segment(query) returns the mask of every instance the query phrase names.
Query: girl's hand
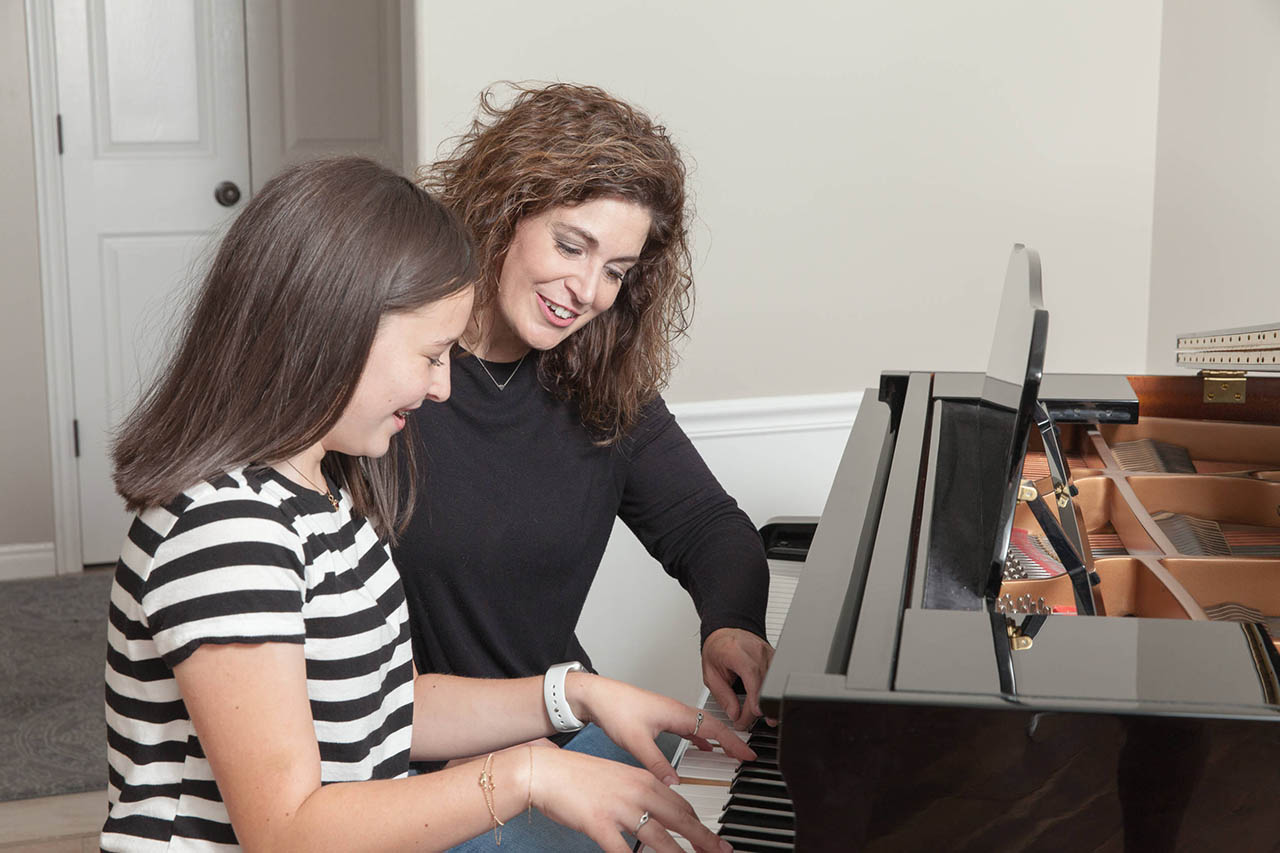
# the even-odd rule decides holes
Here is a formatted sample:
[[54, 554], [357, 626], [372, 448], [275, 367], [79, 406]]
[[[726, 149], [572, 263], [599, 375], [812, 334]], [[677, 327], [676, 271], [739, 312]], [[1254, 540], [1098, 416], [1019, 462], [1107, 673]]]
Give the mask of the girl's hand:
[[[630, 847], [623, 841], [622, 832], [630, 833], [660, 853], [679, 853], [680, 849], [669, 833], [677, 832], [704, 853], [731, 853], [733, 847], [716, 836], [699, 821], [689, 803], [644, 770], [610, 760], [559, 749], [533, 748], [533, 776], [529, 788], [532, 804], [550, 818], [588, 836], [607, 853], [630, 853]], [[641, 826], [642, 815], [648, 816]]]
[[698, 710], [670, 698], [620, 682], [587, 673], [571, 673], [566, 683], [566, 695], [577, 717], [596, 723], [618, 745], [625, 749], [667, 786], [679, 781], [674, 769], [653, 741], [663, 730], [690, 739], [699, 749], [710, 750], [712, 740], [718, 743], [727, 755], [742, 760], [755, 760], [756, 754], [730, 728], [707, 713], [698, 725]]

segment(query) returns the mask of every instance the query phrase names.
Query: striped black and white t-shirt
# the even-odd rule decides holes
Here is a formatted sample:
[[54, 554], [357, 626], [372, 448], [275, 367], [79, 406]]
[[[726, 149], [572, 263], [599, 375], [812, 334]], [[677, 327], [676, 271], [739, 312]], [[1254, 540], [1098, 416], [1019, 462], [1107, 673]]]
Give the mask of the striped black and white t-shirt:
[[173, 669], [204, 643], [288, 642], [304, 645], [308, 690], [325, 783], [401, 777], [408, 773], [412, 717], [412, 663], [404, 592], [388, 551], [366, 519], [352, 516], [351, 496], [343, 490], [337, 511], [322, 494], [300, 488], [270, 468], [238, 469], [189, 489], [166, 507], [146, 509], [132, 522], [116, 571], [110, 604], [106, 674], [110, 811], [100, 839], [103, 850], [237, 850], [233, 829], [173, 675]]

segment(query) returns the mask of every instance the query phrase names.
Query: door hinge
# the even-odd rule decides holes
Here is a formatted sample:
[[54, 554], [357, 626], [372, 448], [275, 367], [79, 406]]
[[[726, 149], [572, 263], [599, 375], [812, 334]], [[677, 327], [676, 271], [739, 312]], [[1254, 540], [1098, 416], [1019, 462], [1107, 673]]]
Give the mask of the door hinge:
[[79, 459], [80, 456], [80, 445], [79, 436], [78, 419], [73, 419], [73, 434], [74, 456]]
[[62, 119], [61, 114], [57, 114], [56, 119], [57, 142], [58, 148], [58, 154], [61, 155], [64, 153]]

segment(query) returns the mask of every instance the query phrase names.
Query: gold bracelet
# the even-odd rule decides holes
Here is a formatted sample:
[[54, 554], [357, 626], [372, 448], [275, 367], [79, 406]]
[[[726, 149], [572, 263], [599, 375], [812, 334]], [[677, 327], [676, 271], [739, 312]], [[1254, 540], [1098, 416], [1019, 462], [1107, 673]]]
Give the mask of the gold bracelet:
[[487, 807], [495, 824], [493, 828], [496, 844], [501, 846], [501, 828], [506, 824], [497, 817], [494, 800], [494, 794], [495, 784], [493, 779], [492, 768], [494, 753], [489, 753], [485, 761], [478, 782]]
[[533, 759], [532, 746], [528, 745], [529, 757], [528, 787], [527, 802], [527, 819], [531, 824], [532, 796]]

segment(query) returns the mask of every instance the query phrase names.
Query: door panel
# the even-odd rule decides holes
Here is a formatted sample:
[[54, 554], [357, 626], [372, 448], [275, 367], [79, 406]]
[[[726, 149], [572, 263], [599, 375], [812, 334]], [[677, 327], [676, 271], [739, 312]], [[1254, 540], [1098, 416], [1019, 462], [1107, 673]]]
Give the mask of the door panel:
[[255, 191], [283, 167], [323, 154], [359, 153], [398, 171], [409, 172], [418, 164], [406, 164], [406, 127], [413, 124], [412, 116], [406, 117], [405, 92], [411, 91], [412, 73], [402, 61], [406, 0], [366, 0], [355, 4], [345, 0], [273, 0], [250, 3], [247, 12], [248, 71], [251, 105], [253, 183]]
[[211, 87], [207, 37], [212, 9], [206, 5], [201, 8], [190, 2], [170, 3], [105, 2], [98, 0], [93, 4], [90, 22], [95, 68], [95, 109], [98, 120], [99, 153], [105, 150], [127, 153], [139, 146], [191, 147], [207, 140], [212, 126], [207, 95]]
[[76, 416], [79, 422], [79, 477], [83, 562], [114, 562], [128, 524], [122, 501], [114, 494], [108, 458], [111, 434], [152, 378], [166, 354], [185, 301], [222, 226], [245, 202], [226, 208], [214, 199], [214, 188], [222, 181], [234, 181], [248, 197], [249, 177], [243, 0], [57, 0], [55, 15], [59, 98], [64, 144], [63, 166]]

